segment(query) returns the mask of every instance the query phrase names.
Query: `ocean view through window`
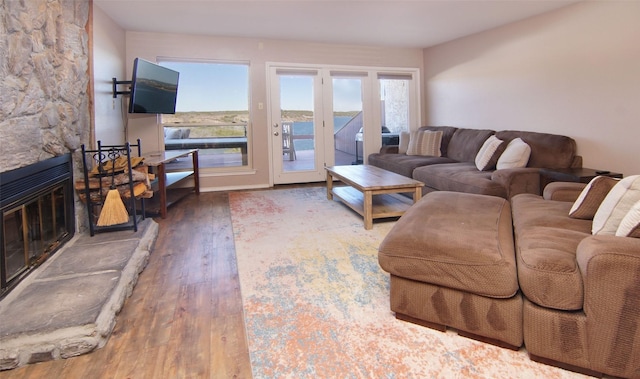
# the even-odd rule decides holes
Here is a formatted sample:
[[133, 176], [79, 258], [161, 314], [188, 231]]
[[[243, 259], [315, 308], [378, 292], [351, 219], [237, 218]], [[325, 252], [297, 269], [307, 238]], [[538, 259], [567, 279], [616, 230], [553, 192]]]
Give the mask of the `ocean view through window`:
[[160, 60], [160, 65], [180, 72], [179, 87], [175, 114], [162, 115], [162, 124], [164, 128], [165, 150], [173, 150], [199, 148], [199, 168], [241, 167], [249, 165], [248, 153], [251, 140], [249, 105], [249, 63], [229, 63], [194, 61]]

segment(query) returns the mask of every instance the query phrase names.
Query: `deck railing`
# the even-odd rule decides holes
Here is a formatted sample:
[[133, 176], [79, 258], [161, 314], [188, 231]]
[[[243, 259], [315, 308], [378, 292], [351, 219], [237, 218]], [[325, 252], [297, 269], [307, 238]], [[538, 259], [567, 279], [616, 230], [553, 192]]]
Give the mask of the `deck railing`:
[[162, 126], [168, 128], [185, 128], [190, 130], [189, 138], [212, 138], [235, 137], [247, 137], [247, 123], [241, 123], [216, 124], [206, 123], [167, 123]]
[[355, 136], [360, 130], [363, 126], [363, 116], [361, 111], [350, 120], [339, 130], [334, 133], [334, 139], [335, 149], [342, 152], [355, 156], [356, 154]]

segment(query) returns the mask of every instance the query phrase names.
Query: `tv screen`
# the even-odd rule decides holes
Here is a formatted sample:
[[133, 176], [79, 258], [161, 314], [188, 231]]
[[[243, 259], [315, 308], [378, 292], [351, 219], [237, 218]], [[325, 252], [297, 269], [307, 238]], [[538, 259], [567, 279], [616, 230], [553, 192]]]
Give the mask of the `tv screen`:
[[134, 61], [129, 108], [129, 113], [175, 114], [179, 74], [178, 72], [137, 57]]

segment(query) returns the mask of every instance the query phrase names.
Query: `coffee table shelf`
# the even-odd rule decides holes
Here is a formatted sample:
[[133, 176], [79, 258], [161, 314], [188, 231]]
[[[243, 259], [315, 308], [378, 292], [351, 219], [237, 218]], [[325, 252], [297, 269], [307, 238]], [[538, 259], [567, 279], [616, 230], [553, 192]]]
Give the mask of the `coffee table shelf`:
[[[404, 176], [369, 165], [353, 165], [349, 166], [340, 166], [326, 167], [327, 177], [327, 198], [331, 201], [335, 197], [357, 213], [363, 216], [365, 229], [371, 229], [373, 225], [373, 219], [396, 217], [401, 216], [410, 206], [421, 198], [423, 183]], [[340, 180], [345, 186], [333, 186], [333, 180]], [[399, 193], [413, 193], [413, 201]]]
[[[408, 197], [397, 194], [382, 194], [372, 197], [372, 219], [400, 217], [414, 202]], [[333, 195], [354, 211], [364, 217], [365, 213], [364, 208], [364, 194], [352, 187], [342, 186], [333, 188]]]

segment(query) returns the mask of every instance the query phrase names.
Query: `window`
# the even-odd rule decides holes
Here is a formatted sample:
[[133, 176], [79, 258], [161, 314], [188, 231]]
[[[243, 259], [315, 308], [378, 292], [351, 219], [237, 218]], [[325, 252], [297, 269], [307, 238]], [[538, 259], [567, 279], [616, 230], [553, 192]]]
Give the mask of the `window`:
[[410, 105], [410, 97], [409, 84], [412, 79], [411, 75], [407, 75], [397, 74], [393, 75], [387, 74], [378, 74], [380, 86], [382, 121], [382, 125], [386, 132], [393, 133], [399, 133], [405, 131], [409, 131]]
[[199, 148], [199, 164], [201, 168], [248, 166], [248, 147], [250, 142], [249, 119], [249, 65], [245, 63], [227, 63], [195, 61], [159, 60], [159, 64], [180, 72], [179, 85], [175, 115], [162, 115], [161, 121], [164, 128], [165, 149], [169, 150]]

